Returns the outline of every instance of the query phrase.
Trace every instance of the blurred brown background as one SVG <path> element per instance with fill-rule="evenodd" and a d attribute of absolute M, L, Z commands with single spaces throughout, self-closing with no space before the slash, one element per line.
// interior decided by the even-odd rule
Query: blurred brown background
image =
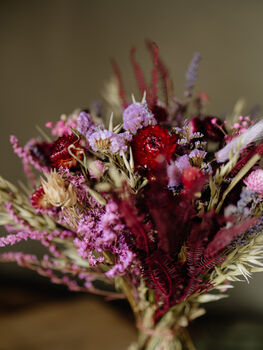
<path fill-rule="evenodd" d="M 100 99 L 100 92 L 111 73 L 109 58 L 114 57 L 118 61 L 124 77 L 127 92 L 134 92 L 135 84 L 129 60 L 129 51 L 132 45 L 136 45 L 138 58 L 147 71 L 150 59 L 144 47 L 144 39 L 149 38 L 156 41 L 174 80 L 176 94 L 181 98 L 184 88 L 184 74 L 194 52 L 199 52 L 203 56 L 196 89 L 206 91 L 210 97 L 209 112 L 220 116 L 230 111 L 239 97 L 246 97 L 248 112 L 254 105 L 263 105 L 263 29 L 262 25 L 263 4 L 261 0 L 182 1 L 172 0 L 129 0 L 94 1 L 74 0 L 23 0 L 0 0 L 0 113 L 1 127 L 0 150 L 1 154 L 0 173 L 15 182 L 22 177 L 21 165 L 9 146 L 9 134 L 15 134 L 23 143 L 32 136 L 37 135 L 35 125 L 43 126 L 46 121 L 54 121 L 63 113 L 69 113 L 77 107 L 86 107 L 92 102 Z M 127 309 L 124 304 L 106 305 L 100 299 L 75 295 L 66 291 L 63 287 L 50 286 L 49 282 L 33 274 L 13 266 L 0 265 L 0 350 L 69 349 L 75 347 L 79 349 L 123 349 L 135 335 L 130 319 L 126 320 Z M 263 325 L 263 275 L 258 274 L 249 284 L 241 283 L 231 292 L 231 298 L 215 303 L 209 307 L 209 314 L 195 324 L 193 331 L 199 349 L 263 349 L 262 329 Z M 28 251 L 39 247 L 28 244 L 21 246 Z M 217 346 L 210 340 L 219 333 Z"/>

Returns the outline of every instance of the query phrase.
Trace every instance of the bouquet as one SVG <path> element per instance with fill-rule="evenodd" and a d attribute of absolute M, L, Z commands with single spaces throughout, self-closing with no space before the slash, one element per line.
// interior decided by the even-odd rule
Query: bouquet
<path fill-rule="evenodd" d="M 109 299 L 126 298 L 131 307 L 139 334 L 137 343 L 131 344 L 130 350 L 176 349 L 195 349 L 186 326 L 204 313 L 203 303 L 223 298 L 227 289 L 232 287 L 231 282 L 249 278 L 252 272 L 262 271 L 263 231 L 263 170 L 260 165 L 263 148 L 263 121 L 256 121 L 253 115 L 243 117 L 239 101 L 233 113 L 225 121 L 204 112 L 208 98 L 205 93 L 193 94 L 200 56 L 195 54 L 186 74 L 184 99 L 174 97 L 172 81 L 155 43 L 147 40 L 146 44 L 152 58 L 151 82 L 147 84 L 142 70 L 135 57 L 135 47 L 131 51 L 131 61 L 140 92 L 129 100 L 125 92 L 119 66 L 112 60 L 115 79 L 108 84 L 104 94 L 111 112 L 104 117 L 105 111 L 97 104 L 68 116 L 63 115 L 58 122 L 46 122 L 52 136 L 40 129 L 41 137 L 32 139 L 22 148 L 14 135 L 10 137 L 14 152 L 21 158 L 28 183 L 19 188 L 0 177 L 0 221 L 8 233 L 0 238 L 0 248 L 28 239 L 40 241 L 48 249 L 44 257 L 15 251 L 0 253 L 0 261 L 17 263 L 50 278 L 52 282 L 64 284 L 72 290 L 99 294 Z"/>

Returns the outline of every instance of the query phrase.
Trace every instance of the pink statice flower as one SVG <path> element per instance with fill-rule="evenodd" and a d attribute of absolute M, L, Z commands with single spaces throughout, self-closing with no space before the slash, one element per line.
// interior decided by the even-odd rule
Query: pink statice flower
<path fill-rule="evenodd" d="M 255 192 L 262 198 L 263 196 L 263 169 L 259 169 L 255 170 L 248 175 L 244 181 L 244 182 L 248 189 Z"/>
<path fill-rule="evenodd" d="M 239 116 L 238 118 L 238 122 L 236 122 L 229 128 L 232 130 L 236 133 L 239 134 L 246 132 L 248 128 L 254 124 L 254 123 L 250 118 L 249 116 L 243 117 L 244 116 Z"/>
<path fill-rule="evenodd" d="M 76 129 L 77 125 L 77 121 L 74 117 L 72 118 L 67 118 L 66 115 L 62 115 L 59 121 L 55 124 L 52 122 L 47 122 L 45 125 L 46 127 L 51 129 L 51 133 L 53 136 L 57 136 L 59 137 L 64 136 L 68 136 L 72 134 L 71 128 Z"/>
<path fill-rule="evenodd" d="M 149 125 L 156 125 L 156 120 L 153 115 L 148 108 L 146 104 L 145 105 L 141 103 L 137 102 L 130 105 L 124 110 L 123 115 L 123 128 L 127 131 L 131 132 L 132 134 L 136 134 L 136 132 L 140 129 Z"/>

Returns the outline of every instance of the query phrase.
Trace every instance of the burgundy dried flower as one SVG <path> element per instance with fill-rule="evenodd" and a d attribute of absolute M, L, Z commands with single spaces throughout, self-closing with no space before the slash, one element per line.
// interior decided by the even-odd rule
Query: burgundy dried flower
<path fill-rule="evenodd" d="M 47 201 L 44 190 L 42 184 L 30 197 L 31 205 L 36 209 L 47 209 L 51 207 L 50 203 Z"/>
<path fill-rule="evenodd" d="M 57 169 L 61 167 L 66 168 L 71 168 L 76 166 L 77 164 L 77 160 L 69 153 L 68 148 L 70 145 L 74 144 L 74 146 L 71 150 L 74 155 L 79 158 L 82 158 L 84 151 L 83 147 L 81 147 L 77 141 L 77 137 L 73 134 L 70 134 L 72 135 L 59 137 L 54 143 L 50 157 L 51 164 L 54 168 L 58 168 Z"/>
<path fill-rule="evenodd" d="M 192 133 L 193 132 L 201 132 L 204 136 L 206 139 L 217 142 L 223 140 L 224 138 L 224 126 L 223 122 L 219 119 L 215 117 L 210 116 L 206 116 L 203 120 L 198 116 L 196 116 L 191 119 L 190 124 Z"/>
<path fill-rule="evenodd" d="M 50 166 L 50 161 L 49 157 L 53 146 L 53 143 L 48 142 L 44 141 L 44 142 L 32 144 L 30 147 L 30 152 L 33 158 L 37 160 L 37 161 L 44 166 Z"/>
<path fill-rule="evenodd" d="M 158 123 L 162 123 L 167 121 L 168 116 L 168 112 L 166 108 L 158 105 L 154 105 L 151 109 L 152 112 L 154 116 Z"/>
<path fill-rule="evenodd" d="M 139 130 L 137 134 L 134 137 L 132 143 L 132 148 L 136 167 L 143 167 L 149 170 L 155 170 L 163 160 L 170 161 L 174 152 L 176 148 L 176 137 L 169 134 L 168 130 L 163 128 L 158 125 L 153 126 L 148 126 L 144 128 Z"/>

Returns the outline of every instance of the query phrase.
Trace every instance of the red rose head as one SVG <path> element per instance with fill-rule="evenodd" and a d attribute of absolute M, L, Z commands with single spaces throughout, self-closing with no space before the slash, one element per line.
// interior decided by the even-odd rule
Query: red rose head
<path fill-rule="evenodd" d="M 142 129 L 140 129 L 134 137 L 132 143 L 132 149 L 135 163 L 136 167 L 140 166 L 150 170 L 156 169 L 163 160 L 170 161 L 176 147 L 176 137 L 169 134 L 168 130 L 163 128 L 158 125 L 153 126 L 148 126 Z"/>
<path fill-rule="evenodd" d="M 84 150 L 79 144 L 77 141 L 77 137 L 73 134 L 71 134 L 71 135 L 59 137 L 54 143 L 50 157 L 51 165 L 56 168 L 58 169 L 59 167 L 70 168 L 75 167 L 77 164 L 77 160 L 69 153 L 68 148 L 70 145 L 74 144 L 75 146 L 76 147 L 72 148 L 72 153 L 77 157 L 82 157 Z"/>

